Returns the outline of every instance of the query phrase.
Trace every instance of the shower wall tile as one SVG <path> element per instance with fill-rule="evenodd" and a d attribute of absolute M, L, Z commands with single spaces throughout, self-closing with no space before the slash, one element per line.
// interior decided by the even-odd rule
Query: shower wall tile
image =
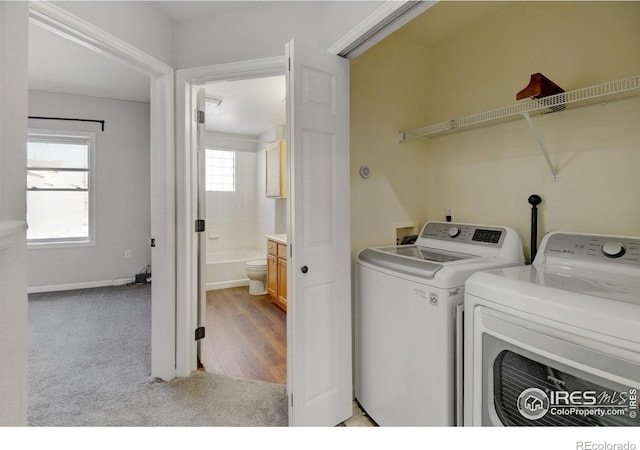
<path fill-rule="evenodd" d="M 206 192 L 208 229 L 207 236 L 207 251 L 216 251 L 256 248 L 255 238 L 257 226 L 256 185 L 256 153 L 236 151 L 236 169 L 235 192 Z M 218 238 L 212 239 L 210 234 L 215 234 Z"/>
<path fill-rule="evenodd" d="M 286 199 L 268 199 L 265 194 L 266 176 L 266 144 L 255 145 L 247 142 L 217 137 L 212 134 L 207 134 L 207 148 L 236 148 L 236 192 L 206 192 L 207 244 L 207 252 L 246 249 L 266 250 L 265 234 L 286 233 Z M 280 126 L 257 138 L 262 141 L 271 141 L 284 138 L 284 127 Z M 218 236 L 212 240 L 211 235 Z"/>

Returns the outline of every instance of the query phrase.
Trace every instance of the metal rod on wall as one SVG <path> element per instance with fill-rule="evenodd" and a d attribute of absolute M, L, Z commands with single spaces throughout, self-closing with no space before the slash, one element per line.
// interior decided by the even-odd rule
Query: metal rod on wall
<path fill-rule="evenodd" d="M 530 257 L 530 263 L 532 264 L 535 259 L 537 252 L 537 240 L 538 230 L 537 211 L 537 207 L 542 201 L 541 197 L 536 194 L 532 194 L 528 199 L 528 203 L 532 206 L 531 213 L 531 234 Z"/>
<path fill-rule="evenodd" d="M 74 118 L 49 117 L 39 116 L 28 116 L 29 119 L 49 120 L 72 121 L 89 122 L 100 123 L 101 125 L 101 131 L 105 132 L 104 131 L 105 124 L 105 120 L 82 119 Z"/>

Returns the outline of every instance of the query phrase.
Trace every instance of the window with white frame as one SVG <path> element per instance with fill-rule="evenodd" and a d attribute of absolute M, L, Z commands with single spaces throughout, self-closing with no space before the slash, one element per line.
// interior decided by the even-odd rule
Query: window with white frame
<path fill-rule="evenodd" d="M 218 191 L 235 192 L 235 151 L 218 149 L 206 148 L 206 164 L 205 168 L 206 182 L 206 191 Z"/>
<path fill-rule="evenodd" d="M 30 130 L 27 143 L 27 239 L 29 244 L 66 245 L 91 245 L 93 241 L 93 213 L 94 209 L 92 191 L 92 156 L 95 145 L 95 134 L 87 132 L 63 132 L 43 130 Z"/>

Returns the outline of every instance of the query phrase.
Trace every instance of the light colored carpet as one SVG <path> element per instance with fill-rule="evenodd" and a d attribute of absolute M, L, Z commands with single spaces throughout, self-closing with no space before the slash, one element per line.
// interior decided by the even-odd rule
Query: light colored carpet
<path fill-rule="evenodd" d="M 32 426 L 287 426 L 287 413 L 285 387 L 281 385 L 233 378 L 196 371 L 189 377 L 163 382 L 150 380 L 150 286 L 126 289 L 111 287 L 29 295 L 29 398 L 28 423 Z"/>

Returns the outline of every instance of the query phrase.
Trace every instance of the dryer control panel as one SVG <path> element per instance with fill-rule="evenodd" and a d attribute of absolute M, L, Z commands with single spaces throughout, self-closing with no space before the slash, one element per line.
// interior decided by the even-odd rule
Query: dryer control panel
<path fill-rule="evenodd" d="M 544 256 L 565 258 L 574 260 L 576 259 L 601 263 L 610 263 L 632 265 L 640 267 L 640 238 L 609 236 L 604 236 L 564 233 L 554 233 L 547 239 L 544 251 Z"/>
<path fill-rule="evenodd" d="M 477 245 L 494 247 L 498 248 L 502 246 L 506 232 L 504 228 L 480 225 L 462 224 L 439 222 L 427 222 L 424 227 L 419 237 L 423 238 L 436 239 L 446 241 Z"/>

